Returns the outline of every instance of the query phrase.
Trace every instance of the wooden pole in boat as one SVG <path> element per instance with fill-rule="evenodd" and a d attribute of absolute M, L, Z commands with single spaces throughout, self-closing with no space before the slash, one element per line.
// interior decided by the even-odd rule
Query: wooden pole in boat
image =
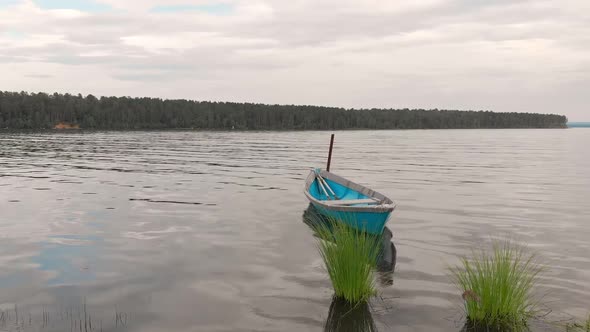
<path fill-rule="evenodd" d="M 326 170 L 329 172 L 330 171 L 331 161 L 333 146 L 334 138 L 334 134 L 331 134 L 331 138 L 330 142 L 329 153 L 328 157 Z"/>

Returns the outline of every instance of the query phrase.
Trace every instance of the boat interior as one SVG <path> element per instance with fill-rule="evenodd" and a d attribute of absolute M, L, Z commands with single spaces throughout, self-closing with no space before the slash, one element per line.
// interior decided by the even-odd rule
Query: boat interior
<path fill-rule="evenodd" d="M 367 196 L 361 193 L 336 182 L 316 175 L 314 180 L 309 189 L 309 193 L 315 198 L 326 204 L 337 206 L 361 205 L 376 205 L 381 204 L 380 200 L 376 198 Z"/>

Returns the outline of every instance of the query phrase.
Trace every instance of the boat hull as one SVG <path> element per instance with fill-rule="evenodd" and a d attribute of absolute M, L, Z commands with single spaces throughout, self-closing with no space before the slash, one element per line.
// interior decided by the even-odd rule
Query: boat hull
<path fill-rule="evenodd" d="M 371 212 L 355 212 L 332 210 L 312 202 L 311 204 L 322 214 L 328 217 L 346 224 L 356 229 L 364 231 L 373 234 L 380 234 L 384 231 L 385 226 L 389 219 L 391 212 L 383 212 L 379 213 Z"/>
<path fill-rule="evenodd" d="M 373 234 L 381 234 L 385 226 L 389 219 L 391 213 L 395 208 L 395 203 L 390 199 L 381 194 L 370 189 L 329 172 L 318 170 L 312 170 L 306 180 L 305 195 L 313 206 L 322 214 L 328 217 L 342 222 L 357 229 Z M 327 196 L 328 191 L 322 188 L 322 184 L 318 183 L 318 173 L 324 182 L 324 188 L 326 184 L 335 192 L 336 200 Z M 353 204 L 341 204 L 347 202 L 357 202 Z"/>

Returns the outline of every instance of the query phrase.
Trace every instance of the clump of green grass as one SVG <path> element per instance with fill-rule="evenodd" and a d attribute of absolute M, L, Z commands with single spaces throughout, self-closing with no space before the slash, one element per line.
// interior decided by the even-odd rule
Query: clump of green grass
<path fill-rule="evenodd" d="M 566 325 L 566 332 L 590 332 L 590 315 L 587 320 L 585 322 L 579 323 L 578 322 L 572 323 Z"/>
<path fill-rule="evenodd" d="M 334 289 L 336 298 L 344 299 L 351 304 L 358 304 L 368 300 L 372 296 L 376 294 L 376 290 L 374 282 L 374 272 L 380 248 L 380 238 L 353 228 L 335 220 L 330 220 L 326 223 L 316 224 L 314 228 L 318 236 L 318 248 L 327 270 Z"/>
<path fill-rule="evenodd" d="M 527 329 L 529 319 L 537 313 L 538 303 L 533 300 L 532 291 L 537 282 L 539 274 L 542 270 L 542 266 L 535 262 L 535 255 L 527 255 L 522 248 L 514 245 L 507 241 L 494 243 L 492 252 L 475 252 L 471 258 L 463 258 L 461 266 L 452 268 L 451 272 L 454 280 L 462 292 L 466 311 L 468 330 L 503 331 L 522 331 Z"/>

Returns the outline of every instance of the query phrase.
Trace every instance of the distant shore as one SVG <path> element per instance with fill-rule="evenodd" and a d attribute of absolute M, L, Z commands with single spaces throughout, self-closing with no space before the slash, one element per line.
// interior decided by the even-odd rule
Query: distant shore
<path fill-rule="evenodd" d="M 246 103 L 220 102 L 181 100 L 164 100 L 155 98 L 107 97 L 97 98 L 91 95 L 53 94 L 0 91 L 0 128 L 17 129 L 69 129 L 122 130 L 183 129 L 206 130 L 309 130 L 450 129 L 549 128 L 567 128 L 567 119 L 564 115 L 529 113 L 505 113 L 488 111 L 423 109 L 349 109 L 332 107 L 301 105 L 273 105 Z"/>
<path fill-rule="evenodd" d="M 472 130 L 520 130 L 525 129 L 536 130 L 547 129 L 556 130 L 580 128 L 585 127 L 553 127 L 541 128 L 531 127 L 483 128 L 426 128 L 388 129 L 355 128 L 333 129 L 236 129 L 182 128 L 127 128 L 121 129 L 83 128 L 79 127 L 77 128 L 69 128 L 65 129 L 51 128 L 0 128 L 0 132 L 20 132 L 25 133 L 29 132 L 64 133 L 73 133 L 80 132 L 84 133 L 101 132 L 209 132 L 213 133 L 218 132 L 223 132 L 227 133 L 234 132 L 238 133 L 255 132 L 310 132 L 331 132 L 340 131 L 344 132 L 365 131 L 432 131 L 463 130 L 467 131 Z"/>
<path fill-rule="evenodd" d="M 567 123 L 567 125 L 569 128 L 590 128 L 590 122 L 571 122 Z"/>

